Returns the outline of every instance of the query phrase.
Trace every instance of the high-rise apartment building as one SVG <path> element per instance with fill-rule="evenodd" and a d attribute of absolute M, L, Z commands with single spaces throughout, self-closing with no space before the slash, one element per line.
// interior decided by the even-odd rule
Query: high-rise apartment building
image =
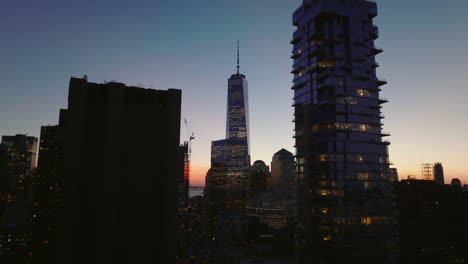
<path fill-rule="evenodd" d="M 394 173 L 389 169 L 388 148 L 389 143 L 382 138 L 389 135 L 382 131 L 381 105 L 388 101 L 379 95 L 380 87 L 387 82 L 376 77 L 377 63 L 374 56 L 383 51 L 373 44 L 379 35 L 377 27 L 372 22 L 377 13 L 376 2 L 361 0 L 303 0 L 303 4 L 293 14 L 293 25 L 297 27 L 292 37 L 294 86 L 295 130 L 298 188 L 298 215 L 297 238 L 298 254 L 306 261 L 320 261 L 317 263 L 382 263 L 391 262 L 395 255 L 393 239 L 394 219 L 392 212 L 391 189 Z"/>
<path fill-rule="evenodd" d="M 64 216 L 60 242 L 57 263 L 175 263 L 176 247 L 177 161 L 180 131 L 181 91 L 176 89 L 156 90 L 128 86 L 115 82 L 100 84 L 89 82 L 85 79 L 71 78 L 70 82 L 67 111 L 65 120 L 63 153 L 64 175 Z"/>
<path fill-rule="evenodd" d="M 226 139 L 213 141 L 211 148 L 211 168 L 207 176 L 207 197 L 214 203 L 221 203 L 224 208 L 240 209 L 244 207 L 248 189 L 248 181 L 250 169 L 249 135 L 248 84 L 245 75 L 239 73 L 239 50 L 238 48 L 237 63 L 237 73 L 232 75 L 228 80 L 227 110 L 226 119 Z M 215 196 L 224 198 L 214 200 L 208 197 L 213 197 L 210 192 L 218 194 Z"/>

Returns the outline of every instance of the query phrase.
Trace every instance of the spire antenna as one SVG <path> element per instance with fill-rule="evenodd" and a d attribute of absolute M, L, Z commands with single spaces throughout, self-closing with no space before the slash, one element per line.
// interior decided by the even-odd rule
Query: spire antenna
<path fill-rule="evenodd" d="M 237 42 L 237 75 L 239 75 L 240 61 L 240 48 L 239 39 Z"/>

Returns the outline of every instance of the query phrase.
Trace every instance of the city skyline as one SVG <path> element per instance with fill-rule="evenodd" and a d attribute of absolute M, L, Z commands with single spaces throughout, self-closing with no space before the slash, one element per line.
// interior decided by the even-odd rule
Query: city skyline
<path fill-rule="evenodd" d="M 249 78 L 250 89 L 251 161 L 262 160 L 268 164 L 277 149 L 285 148 L 293 153 L 292 90 L 290 35 L 294 30 L 291 25 L 291 14 L 302 2 L 298 0 L 286 3 L 270 2 L 267 14 L 258 18 L 258 12 L 266 8 L 261 3 L 240 2 L 252 8 L 244 11 L 241 23 L 237 18 L 237 4 L 208 1 L 191 5 L 201 11 L 170 25 L 164 24 L 171 19 L 162 13 L 188 3 L 154 3 L 144 2 L 129 9 L 124 5 L 107 6 L 103 3 L 95 4 L 86 1 L 69 6 L 58 2 L 51 9 L 45 4 L 8 3 L 0 12 L 2 22 L 0 28 L 5 33 L 5 48 L 1 50 L 0 70 L 5 76 L 0 103 L 0 135 L 28 134 L 39 138 L 40 125 L 55 124 L 58 108 L 65 107 L 68 78 L 88 74 L 92 82 L 115 81 L 156 89 L 171 87 L 183 90 L 183 113 L 195 134 L 192 149 L 192 185 L 202 185 L 209 166 L 210 156 L 210 141 L 223 137 L 226 76 L 235 73 L 235 45 L 238 38 L 242 44 L 242 69 Z M 444 166 L 446 184 L 454 177 L 468 183 L 468 170 L 464 151 L 468 145 L 468 139 L 462 136 L 468 132 L 468 124 L 458 121 L 457 115 L 468 111 L 463 99 L 468 98 L 468 92 L 462 88 L 467 56 L 462 48 L 468 43 L 462 6 L 468 7 L 465 1 L 452 1 L 458 5 L 444 5 L 437 1 L 416 1 L 409 3 L 402 1 L 378 1 L 379 15 L 376 20 L 381 36 L 376 45 L 386 50 L 377 60 L 381 65 L 376 73 L 390 82 L 381 94 L 391 100 L 385 107 L 384 131 L 391 132 L 390 156 L 402 180 L 410 173 L 421 177 L 420 164 L 427 162 L 441 162 Z M 85 24 L 69 22 L 79 18 L 85 12 L 90 12 L 89 19 Z M 14 20 L 13 15 L 22 10 L 23 20 Z M 203 14 L 211 14 L 216 23 L 203 19 Z M 91 44 L 86 43 L 88 38 L 97 40 Z M 182 133 L 181 142 L 189 137 Z M 417 21 L 413 19 L 416 14 L 421 15 Z M 179 11 L 184 15 L 190 8 Z M 217 38 L 209 38 L 213 34 L 218 34 Z M 40 67 L 46 59 L 48 65 Z"/>

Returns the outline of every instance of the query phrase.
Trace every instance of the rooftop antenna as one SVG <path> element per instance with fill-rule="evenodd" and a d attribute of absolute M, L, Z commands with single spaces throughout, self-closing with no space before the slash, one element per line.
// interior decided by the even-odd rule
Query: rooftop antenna
<path fill-rule="evenodd" d="M 239 75 L 240 61 L 240 44 L 238 39 L 237 44 L 237 75 Z"/>

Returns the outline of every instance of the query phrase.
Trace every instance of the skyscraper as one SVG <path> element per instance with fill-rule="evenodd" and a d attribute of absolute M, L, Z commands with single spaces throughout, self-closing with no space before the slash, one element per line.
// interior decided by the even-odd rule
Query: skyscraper
<path fill-rule="evenodd" d="M 318 261 L 322 263 L 384 263 L 394 257 L 393 229 L 394 219 L 392 212 L 391 185 L 395 175 L 389 168 L 387 141 L 381 140 L 387 133 L 382 132 L 381 105 L 388 101 L 379 96 L 380 87 L 387 82 L 376 77 L 377 64 L 374 57 L 383 51 L 373 44 L 378 35 L 378 29 L 372 22 L 377 13 L 376 2 L 361 0 L 304 0 L 302 5 L 293 14 L 293 25 L 297 27 L 292 39 L 293 49 L 294 98 L 298 191 L 298 219 L 297 238 L 298 254 L 306 261 Z"/>
<path fill-rule="evenodd" d="M 444 179 L 444 172 L 443 167 L 441 163 L 435 163 L 433 168 L 433 172 L 434 178 L 436 182 L 436 183 L 441 184 L 445 184 Z"/>
<path fill-rule="evenodd" d="M 65 122 L 63 151 L 64 171 L 65 209 L 60 247 L 55 251 L 60 254 L 57 263 L 162 263 L 174 263 L 176 254 L 177 154 L 179 147 L 181 99 L 181 91 L 176 89 L 158 90 L 127 86 L 121 83 L 113 82 L 101 84 L 89 82 L 85 79 L 71 78 L 70 82 L 67 113 Z"/>
<path fill-rule="evenodd" d="M 239 73 L 240 64 L 239 51 L 239 45 L 238 43 L 237 56 L 237 73 L 232 75 L 228 80 L 227 110 L 226 115 L 226 139 L 213 141 L 211 148 L 211 168 L 207 176 L 207 193 L 208 197 L 213 196 L 208 192 L 212 191 L 218 194 L 218 197 L 225 197 L 222 199 L 210 200 L 214 203 L 222 203 L 221 207 L 227 208 L 240 209 L 244 207 L 248 189 L 248 180 L 250 167 L 249 136 L 248 85 L 245 75 Z"/>

